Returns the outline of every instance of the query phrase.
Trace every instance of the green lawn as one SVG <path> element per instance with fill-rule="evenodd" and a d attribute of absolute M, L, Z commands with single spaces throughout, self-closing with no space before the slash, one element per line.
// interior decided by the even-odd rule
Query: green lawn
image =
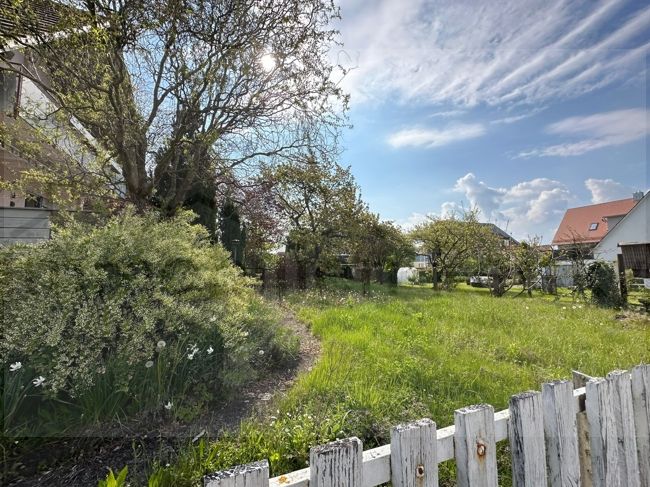
<path fill-rule="evenodd" d="M 553 302 L 537 298 L 493 298 L 484 292 L 463 288 L 451 293 L 419 288 L 384 289 L 374 286 L 369 297 L 361 297 L 353 284 L 338 281 L 327 290 L 294 295 L 290 299 L 300 318 L 307 322 L 323 343 L 323 356 L 311 371 L 300 377 L 290 393 L 277 404 L 278 414 L 266 423 L 252 421 L 244 424 L 242 433 L 214 444 L 198 457 L 196 451 L 181 461 L 171 479 L 180 485 L 204 470 L 216 469 L 260 458 L 270 458 L 274 475 L 305 466 L 309 445 L 336 437 L 358 435 L 368 448 L 389 441 L 388 430 L 395 423 L 429 416 L 442 427 L 453 423 L 453 411 L 460 406 L 488 402 L 498 410 L 506 407 L 510 395 L 529 389 L 539 389 L 541 382 L 570 376 L 573 368 L 591 375 L 602 375 L 616 368 L 625 368 L 650 360 L 650 323 L 644 318 L 621 318 L 616 312 L 563 301 Z M 504 454 L 503 472 L 507 472 L 507 458 Z"/>

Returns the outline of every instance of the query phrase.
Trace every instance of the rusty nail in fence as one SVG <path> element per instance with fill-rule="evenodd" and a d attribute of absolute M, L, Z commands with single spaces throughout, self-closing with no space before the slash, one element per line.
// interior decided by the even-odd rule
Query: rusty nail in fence
<path fill-rule="evenodd" d="M 480 442 L 477 442 L 477 453 L 479 457 L 481 457 L 485 456 L 486 452 L 486 445 L 482 442 L 478 441 Z"/>

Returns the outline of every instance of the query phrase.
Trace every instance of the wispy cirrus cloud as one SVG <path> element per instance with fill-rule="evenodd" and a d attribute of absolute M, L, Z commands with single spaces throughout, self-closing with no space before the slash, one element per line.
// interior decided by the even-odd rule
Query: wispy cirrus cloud
<path fill-rule="evenodd" d="M 356 67 L 343 82 L 353 96 L 353 101 L 395 99 L 405 102 L 426 102 L 434 104 L 450 104 L 460 108 L 480 104 L 536 103 L 579 95 L 637 75 L 645 70 L 645 60 L 650 51 L 650 6 L 635 0 L 605 0 L 589 2 L 577 2 L 573 0 L 510 0 L 477 3 L 470 0 L 411 0 L 406 8 L 400 0 L 379 0 L 372 2 L 350 0 L 341 4 L 344 18 L 341 30 L 346 51 Z"/>
<path fill-rule="evenodd" d="M 481 124 L 459 124 L 453 124 L 441 129 L 418 127 L 403 129 L 389 135 L 388 142 L 393 148 L 408 147 L 414 147 L 433 148 L 453 143 L 459 141 L 480 137 L 486 133 L 485 127 Z"/>
<path fill-rule="evenodd" d="M 641 109 L 626 109 L 584 116 L 570 117 L 547 126 L 545 131 L 548 133 L 574 139 L 566 142 L 520 152 L 515 158 L 546 157 L 564 157 L 581 155 L 602 148 L 621 145 L 640 139 L 650 133 L 650 127 L 648 123 L 648 111 Z"/>

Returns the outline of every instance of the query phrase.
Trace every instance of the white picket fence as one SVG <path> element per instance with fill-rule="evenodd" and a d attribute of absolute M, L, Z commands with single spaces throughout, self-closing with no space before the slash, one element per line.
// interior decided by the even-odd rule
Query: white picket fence
<path fill-rule="evenodd" d="M 437 429 L 434 421 L 426 419 L 392 428 L 390 444 L 364 451 L 360 439 L 350 438 L 315 447 L 310 450 L 310 467 L 269 479 L 269 466 L 266 460 L 204 476 L 204 487 L 371 487 L 389 482 L 396 487 L 438 487 L 438 463 L 455 459 L 457 467 L 457 486 L 494 487 L 498 486 L 496 441 L 509 440 L 512 459 L 512 478 L 515 486 L 650 487 L 650 365 L 639 365 L 631 371 L 613 371 L 604 378 L 589 378 L 584 387 L 574 388 L 574 384 L 579 385 L 580 377 L 543 384 L 541 392 L 526 392 L 512 396 L 507 410 L 495 412 L 492 406 L 485 404 L 466 407 L 455 411 L 454 426 Z"/>

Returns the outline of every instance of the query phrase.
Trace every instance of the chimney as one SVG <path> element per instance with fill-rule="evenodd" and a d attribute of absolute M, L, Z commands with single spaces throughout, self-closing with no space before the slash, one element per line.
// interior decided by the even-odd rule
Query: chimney
<path fill-rule="evenodd" d="M 642 191 L 637 191 L 633 193 L 633 200 L 637 202 L 644 198 L 644 192 Z"/>

